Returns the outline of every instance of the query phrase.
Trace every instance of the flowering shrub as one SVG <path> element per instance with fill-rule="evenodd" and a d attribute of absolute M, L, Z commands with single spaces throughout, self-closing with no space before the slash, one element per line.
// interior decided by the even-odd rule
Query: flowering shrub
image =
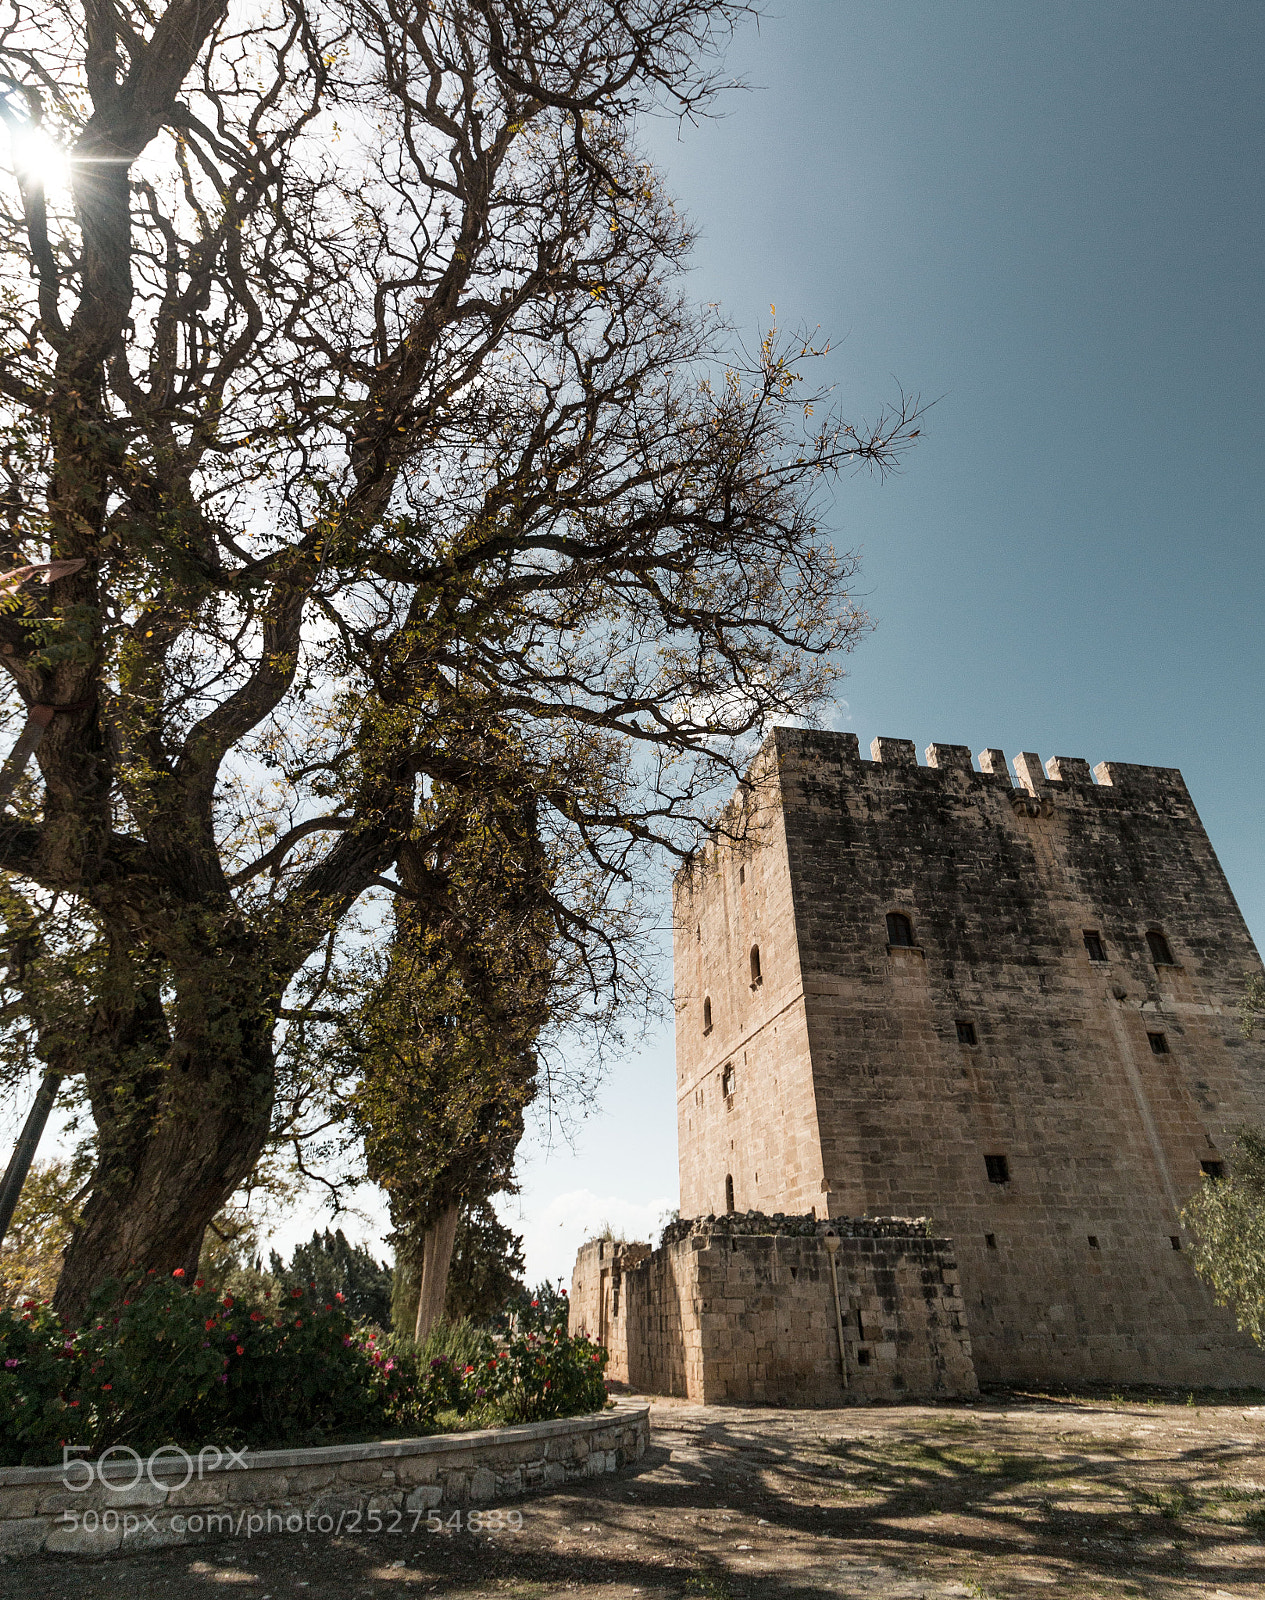
<path fill-rule="evenodd" d="M 106 1285 L 94 1299 L 80 1329 L 68 1331 L 47 1304 L 28 1301 L 20 1309 L 0 1311 L 0 1463 L 60 1461 L 62 1444 L 84 1444 L 95 1452 L 117 1443 L 145 1451 L 166 1443 L 266 1446 L 317 1442 L 326 1435 L 408 1430 L 430 1432 L 455 1420 L 478 1426 L 583 1413 L 605 1405 L 605 1351 L 559 1331 L 479 1339 L 464 1362 L 449 1354 L 421 1360 L 412 1346 L 357 1327 L 337 1299 L 325 1303 L 296 1288 L 264 1308 L 241 1305 L 202 1286 L 151 1274 L 131 1286 Z"/>
<path fill-rule="evenodd" d="M 327 1431 L 379 1426 L 390 1377 L 370 1360 L 350 1318 L 337 1303 L 315 1304 L 300 1290 L 268 1311 L 253 1310 L 195 1284 L 151 1276 L 129 1286 L 107 1285 L 94 1297 L 81 1328 L 68 1332 L 46 1304 L 27 1303 L 0 1315 L 0 1460 L 60 1458 L 60 1444 L 84 1444 L 95 1450 L 120 1442 L 145 1450 L 166 1442 L 245 1442 L 257 1446 L 314 1439 Z"/>
<path fill-rule="evenodd" d="M 479 1383 L 486 1391 L 487 1399 L 507 1422 L 533 1421 L 600 1410 L 606 1403 L 604 1373 L 608 1352 L 583 1338 L 571 1338 L 556 1328 L 550 1333 L 529 1332 L 498 1344 L 491 1350 L 479 1375 Z"/>

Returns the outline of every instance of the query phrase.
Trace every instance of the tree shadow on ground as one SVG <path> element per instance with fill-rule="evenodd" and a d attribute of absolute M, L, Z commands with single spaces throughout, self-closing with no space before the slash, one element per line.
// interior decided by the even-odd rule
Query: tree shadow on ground
<path fill-rule="evenodd" d="M 577 1597 L 658 1600 L 814 1600 L 843 1593 L 880 1597 L 962 1595 L 965 1575 L 978 1595 L 1013 1593 L 1008 1571 L 1048 1573 L 1051 1594 L 1171 1596 L 1265 1583 L 1265 1551 L 1253 1516 L 1265 1516 L 1265 1490 L 1243 1480 L 1265 1472 L 1256 1444 L 1206 1440 L 1150 1458 L 1132 1441 L 1082 1428 L 1056 1436 L 1016 1439 L 996 1410 L 924 1412 L 906 1422 L 861 1411 L 853 1415 L 798 1413 L 791 1436 L 766 1426 L 759 1413 L 712 1410 L 670 1418 L 637 1468 L 514 1503 L 525 1519 L 522 1535 L 396 1533 L 355 1539 L 277 1537 L 140 1553 L 103 1562 L 39 1560 L 4 1572 L 26 1600 L 83 1600 L 117 1592 L 135 1600 L 178 1600 L 226 1593 L 321 1600 L 416 1596 Z"/>

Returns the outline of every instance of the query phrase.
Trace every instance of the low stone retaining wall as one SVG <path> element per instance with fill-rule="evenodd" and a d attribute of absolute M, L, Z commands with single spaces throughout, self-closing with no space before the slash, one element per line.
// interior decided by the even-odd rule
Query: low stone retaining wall
<path fill-rule="evenodd" d="M 203 1450 L 202 1460 L 164 1453 L 143 1461 L 117 1452 L 88 1478 L 84 1461 L 62 1468 L 0 1468 L 0 1558 L 50 1554 L 105 1554 L 116 1550 L 191 1543 L 208 1538 L 251 1537 L 288 1532 L 351 1534 L 376 1531 L 414 1532 L 441 1508 L 494 1507 L 536 1489 L 613 1471 L 641 1457 L 649 1442 L 649 1404 L 624 1401 L 601 1413 L 495 1430 L 360 1444 L 221 1455 L 220 1450 Z"/>

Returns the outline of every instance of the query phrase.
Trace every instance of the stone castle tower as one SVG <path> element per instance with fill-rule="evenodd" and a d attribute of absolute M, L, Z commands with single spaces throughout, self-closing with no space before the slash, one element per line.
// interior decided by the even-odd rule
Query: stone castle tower
<path fill-rule="evenodd" d="M 708 848 L 674 889 L 681 1212 L 686 1216 L 749 1210 L 855 1217 L 922 1214 L 955 1243 L 976 1368 L 981 1381 L 1099 1381 L 1232 1384 L 1265 1383 L 1265 1360 L 1190 1270 L 1178 1212 L 1205 1176 L 1221 1175 L 1234 1128 L 1265 1119 L 1265 1044 L 1243 1039 L 1236 1010 L 1245 975 L 1262 964 L 1178 770 L 1067 759 L 1019 755 L 1014 787 L 1001 750 L 984 750 L 977 772 L 966 747 L 931 745 L 922 768 L 909 741 L 877 738 L 862 762 L 855 735 L 778 728 L 764 744 L 746 787 L 755 819 L 748 844 Z"/>

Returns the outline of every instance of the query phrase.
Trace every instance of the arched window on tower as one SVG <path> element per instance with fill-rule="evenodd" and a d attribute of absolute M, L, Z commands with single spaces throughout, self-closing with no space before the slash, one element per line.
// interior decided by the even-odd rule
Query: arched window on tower
<path fill-rule="evenodd" d="M 712 1031 L 712 1008 L 710 998 L 704 998 L 703 1009 L 703 1032 L 705 1036 Z"/>
<path fill-rule="evenodd" d="M 750 953 L 750 981 L 753 988 L 759 986 L 762 982 L 760 950 L 758 945 L 752 945 Z"/>
<path fill-rule="evenodd" d="M 735 1205 L 734 1184 L 732 1176 L 727 1174 L 725 1181 L 725 1190 L 726 1212 L 732 1214 L 735 1210 Z"/>
<path fill-rule="evenodd" d="M 1152 929 L 1146 933 L 1146 940 L 1152 961 L 1157 965 L 1174 965 L 1173 956 L 1165 935 L 1161 931 Z"/>
<path fill-rule="evenodd" d="M 905 914 L 898 912 L 889 912 L 886 917 L 887 941 L 890 946 L 913 948 L 915 944 L 911 920 Z"/>

